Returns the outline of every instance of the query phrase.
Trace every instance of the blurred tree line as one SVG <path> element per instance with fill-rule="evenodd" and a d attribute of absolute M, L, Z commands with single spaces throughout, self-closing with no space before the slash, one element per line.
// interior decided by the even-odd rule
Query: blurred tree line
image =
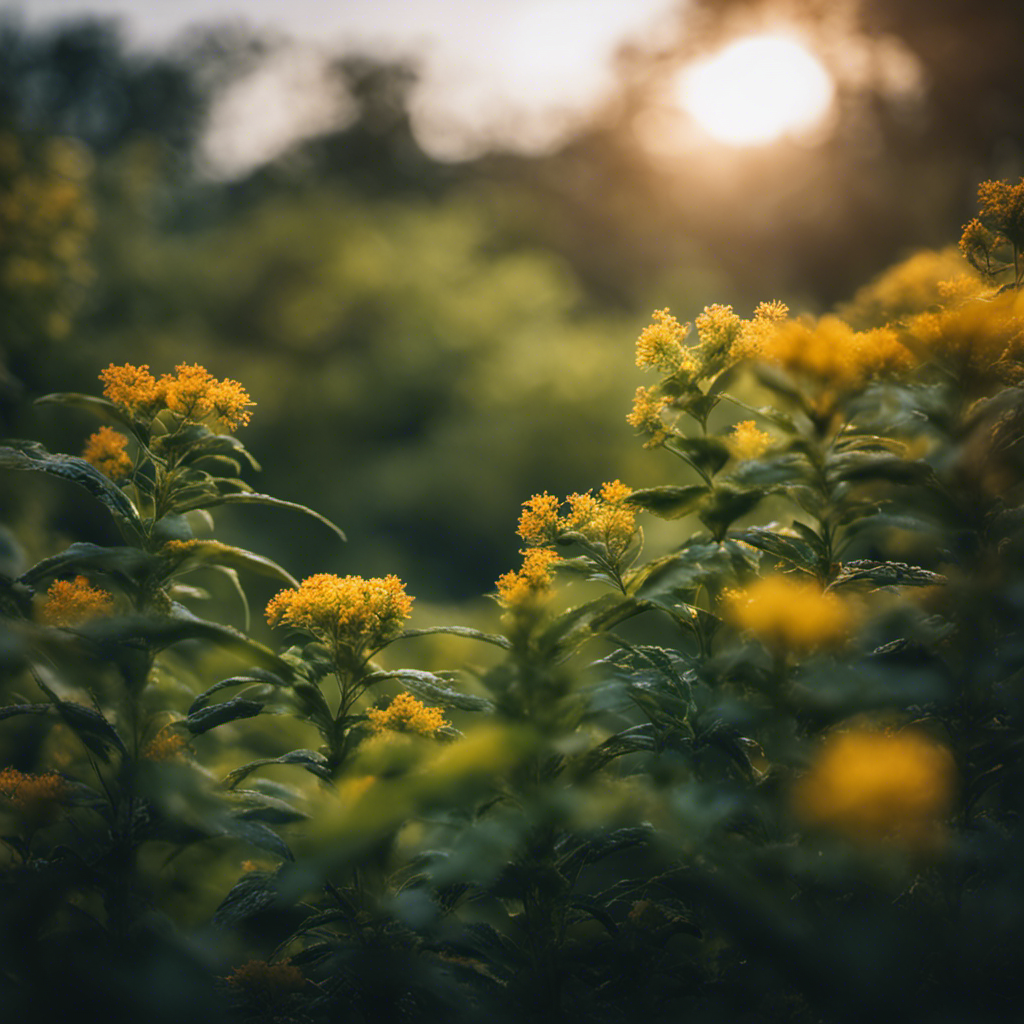
<path fill-rule="evenodd" d="M 701 154 L 659 161 L 639 142 L 638 126 L 655 90 L 687 54 L 713 42 L 737 12 L 755 16 L 770 4 L 698 3 L 673 46 L 621 53 L 619 94 L 557 151 L 539 156 L 494 153 L 453 165 L 432 159 L 416 141 L 409 113 L 416 68 L 355 55 L 340 56 L 333 69 L 356 115 L 236 181 L 215 181 L 202 174 L 200 148 L 210 107 L 225 88 L 258 65 L 278 43 L 239 29 L 196 30 L 171 51 L 145 57 L 127 48 L 115 24 L 96 21 L 35 33 L 9 21 L 0 32 L 0 185 L 3 195 L 0 282 L 6 373 L 0 387 L 5 432 L 43 436 L 55 427 L 35 421 L 29 399 L 48 390 L 89 390 L 107 362 L 148 362 L 160 373 L 181 362 L 202 362 L 215 374 L 243 379 L 259 404 L 246 443 L 265 455 L 261 489 L 317 506 L 345 527 L 353 543 L 325 560 L 320 534 L 281 533 L 272 519 L 238 521 L 239 543 L 266 551 L 299 575 L 312 569 L 401 574 L 427 599 L 478 594 L 514 560 L 510 529 L 524 495 L 584 489 L 613 471 L 637 487 L 649 482 L 623 421 L 636 381 L 621 374 L 622 352 L 656 305 L 695 311 L 711 301 L 731 302 L 745 315 L 759 299 L 778 297 L 799 308 L 829 306 L 907 249 L 946 243 L 970 214 L 977 179 L 1020 173 L 1024 90 L 1012 41 L 1022 15 L 1007 1 L 978 5 L 867 2 L 857 6 L 859 32 L 898 40 L 918 61 L 923 84 L 912 110 L 867 89 L 840 91 L 836 130 L 813 149 L 790 142 L 736 157 L 727 175 L 713 174 Z M 807 1 L 787 8 L 820 19 L 822 5 Z M 5 512 L 17 519 L 18 504 L 5 493 Z M 51 437 L 52 443 L 74 451 L 74 439 Z"/>

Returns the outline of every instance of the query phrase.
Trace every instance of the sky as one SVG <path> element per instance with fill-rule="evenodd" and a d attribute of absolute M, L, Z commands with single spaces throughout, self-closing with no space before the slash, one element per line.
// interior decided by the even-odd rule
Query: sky
<path fill-rule="evenodd" d="M 164 46 L 195 24 L 236 21 L 281 32 L 297 42 L 229 94 L 213 112 L 207 139 L 207 154 L 212 170 L 228 176 L 271 156 L 298 135 L 311 134 L 338 117 L 338 99 L 324 88 L 327 54 L 355 50 L 391 56 L 415 55 L 421 70 L 411 112 L 420 142 L 437 157 L 455 159 L 470 156 L 494 143 L 536 151 L 554 144 L 611 85 L 611 58 L 624 40 L 649 38 L 671 25 L 681 0 L 173 0 L 0 0 L 1 11 L 17 13 L 30 26 L 86 15 L 118 17 L 130 43 L 142 49 Z"/>

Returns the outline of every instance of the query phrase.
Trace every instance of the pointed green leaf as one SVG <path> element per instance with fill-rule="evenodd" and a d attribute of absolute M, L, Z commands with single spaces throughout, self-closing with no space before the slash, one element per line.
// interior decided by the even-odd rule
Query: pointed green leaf
<path fill-rule="evenodd" d="M 709 488 L 704 485 L 677 486 L 665 485 L 652 488 L 642 489 L 633 492 L 625 499 L 627 503 L 638 506 L 662 518 L 671 519 L 681 518 L 699 508 L 709 493 Z"/>
<path fill-rule="evenodd" d="M 84 459 L 72 456 L 49 453 L 42 445 L 34 442 L 13 441 L 0 448 L 0 469 L 26 470 L 41 472 L 68 480 L 86 489 L 112 512 L 119 523 L 128 526 L 136 536 L 143 536 L 143 527 L 137 511 L 127 495 L 108 478 Z"/>
<path fill-rule="evenodd" d="M 187 504 L 183 507 L 179 507 L 179 511 L 183 512 L 209 508 L 226 504 L 259 504 L 268 506 L 295 510 L 310 516 L 325 525 L 343 540 L 347 539 L 342 530 L 325 517 L 302 504 L 286 501 L 252 491 L 213 495 Z"/>

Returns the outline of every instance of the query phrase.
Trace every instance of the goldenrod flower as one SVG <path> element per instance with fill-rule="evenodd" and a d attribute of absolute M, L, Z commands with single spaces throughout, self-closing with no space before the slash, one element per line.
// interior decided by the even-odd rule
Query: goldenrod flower
<path fill-rule="evenodd" d="M 943 819 L 948 815 L 953 801 L 956 774 L 954 760 L 948 749 L 922 732 L 910 730 L 894 733 L 859 729 L 833 734 L 820 749 L 809 772 L 795 785 L 792 796 L 794 810 L 804 821 L 826 827 L 856 841 L 891 841 L 918 848 L 932 847 L 941 837 Z"/>
<path fill-rule="evenodd" d="M 375 732 L 382 733 L 386 731 L 399 732 L 410 732 L 425 736 L 433 736 L 441 729 L 448 725 L 440 708 L 426 706 L 415 697 L 407 692 L 402 692 L 395 697 L 386 709 L 368 708 L 367 716 Z"/>
<path fill-rule="evenodd" d="M 789 315 L 789 309 L 786 304 L 778 300 L 770 300 L 772 301 L 762 302 L 755 308 L 753 316 L 753 321 L 762 321 L 772 323 L 780 323 L 786 320 Z"/>
<path fill-rule="evenodd" d="M 684 368 L 691 371 L 696 370 L 696 363 L 690 351 L 684 347 L 683 343 L 689 331 L 689 324 L 681 325 L 667 308 L 653 312 L 654 322 L 643 330 L 637 340 L 636 347 L 636 366 L 643 368 L 655 368 L 666 374 L 672 374 Z"/>
<path fill-rule="evenodd" d="M 743 330 L 744 322 L 733 310 L 730 305 L 713 304 L 705 307 L 703 313 L 697 317 L 695 321 L 699 337 L 705 353 L 709 356 L 717 356 L 729 351 Z"/>
<path fill-rule="evenodd" d="M 76 625 L 96 617 L 110 614 L 113 609 L 113 597 L 106 591 L 92 586 L 84 576 L 77 576 L 71 581 L 55 581 L 49 588 L 39 613 L 41 621 L 47 624 L 62 627 Z"/>
<path fill-rule="evenodd" d="M 520 517 L 517 532 L 522 539 L 532 546 L 541 546 L 552 543 L 560 532 L 559 517 L 560 500 L 554 496 L 546 492 L 533 496 L 524 503 Z"/>
<path fill-rule="evenodd" d="M 251 418 L 250 408 L 255 404 L 240 383 L 231 379 L 218 380 L 199 364 L 182 364 L 177 365 L 174 374 L 163 374 L 158 382 L 150 373 L 148 365 L 137 367 L 127 364 L 120 366 L 111 365 L 99 375 L 105 384 L 104 396 L 135 416 L 152 416 L 165 407 L 185 420 L 198 423 L 211 420 L 229 431 L 248 423 Z"/>
<path fill-rule="evenodd" d="M 1024 242 L 1024 177 L 1018 184 L 1012 185 L 1008 182 L 993 180 L 983 182 L 979 185 L 978 194 L 981 218 L 1016 246 L 1020 247 Z"/>
<path fill-rule="evenodd" d="M 758 429 L 754 420 L 747 420 L 736 424 L 731 435 L 725 440 L 731 452 L 739 460 L 754 459 L 765 453 L 771 447 L 773 440 L 771 435 Z"/>
<path fill-rule="evenodd" d="M 404 584 L 393 574 L 383 578 L 341 577 L 329 574 L 317 574 L 303 581 L 298 588 L 281 591 L 267 604 L 266 615 L 269 625 L 286 624 L 304 629 L 336 649 L 342 647 L 354 652 L 373 651 L 399 632 L 404 622 L 411 614 L 413 599 L 404 592 Z"/>
<path fill-rule="evenodd" d="M 127 452 L 128 439 L 124 435 L 109 427 L 103 426 L 87 438 L 82 457 L 114 481 L 120 480 L 128 476 L 132 468 L 132 461 Z"/>
<path fill-rule="evenodd" d="M 547 493 L 532 496 L 524 505 L 519 524 L 519 535 L 532 547 L 546 547 L 568 532 L 582 534 L 587 541 L 605 544 L 614 558 L 619 556 L 628 546 L 636 531 L 635 520 L 637 510 L 624 502 L 633 489 L 617 480 L 603 484 L 598 497 L 589 492 L 571 494 L 567 497 L 568 511 L 564 516 L 560 515 L 561 503 L 558 498 Z"/>
<path fill-rule="evenodd" d="M 187 749 L 187 743 L 184 737 L 178 732 L 172 731 L 169 727 L 165 727 L 143 748 L 140 755 L 143 760 L 154 762 L 165 762 L 175 760 Z"/>
<path fill-rule="evenodd" d="M 118 366 L 112 363 L 98 375 L 104 385 L 103 394 L 109 401 L 134 415 L 143 414 L 151 414 L 162 399 L 162 389 L 149 370 L 148 363 L 138 367 L 128 364 Z"/>
<path fill-rule="evenodd" d="M 38 827 L 49 822 L 56 816 L 62 802 L 68 796 L 68 783 L 59 775 L 52 771 L 36 775 L 21 772 L 12 767 L 6 767 L 0 771 L 0 797 L 20 813 L 23 819 L 33 827 Z"/>
<path fill-rule="evenodd" d="M 644 448 L 654 447 L 663 442 L 668 435 L 662 417 L 662 412 L 668 403 L 667 399 L 658 393 L 657 387 L 646 388 L 638 387 L 635 393 L 633 408 L 626 420 L 630 425 L 651 435 L 650 439 L 645 443 Z"/>
<path fill-rule="evenodd" d="M 305 985 L 305 977 L 300 969 L 292 964 L 290 959 L 284 959 L 276 963 L 260 960 L 251 960 L 235 969 L 226 979 L 228 984 L 270 997 L 300 991 Z"/>
<path fill-rule="evenodd" d="M 778 651 L 803 652 L 817 648 L 838 646 L 847 639 L 854 624 L 853 610 L 838 596 L 825 592 L 814 582 L 789 576 L 771 575 L 758 580 L 742 590 L 726 592 L 723 615 L 739 628 L 751 632 L 768 646 Z"/>
<path fill-rule="evenodd" d="M 535 604 L 547 594 L 554 579 L 552 565 L 560 559 L 556 551 L 547 548 L 533 547 L 523 552 L 524 560 L 521 569 L 503 574 L 496 582 L 499 601 L 506 608 L 521 608 L 525 606 Z"/>

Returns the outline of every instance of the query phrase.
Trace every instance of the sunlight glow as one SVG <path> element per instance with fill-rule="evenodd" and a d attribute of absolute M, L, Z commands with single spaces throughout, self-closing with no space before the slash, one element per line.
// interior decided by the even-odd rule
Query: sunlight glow
<path fill-rule="evenodd" d="M 772 142 L 787 134 L 811 128 L 821 120 L 828 111 L 834 97 L 834 85 L 825 68 L 808 49 L 792 37 L 772 34 L 752 36 L 731 43 L 713 57 L 692 65 L 679 77 L 677 101 L 712 138 L 731 146 L 752 146 Z"/>

